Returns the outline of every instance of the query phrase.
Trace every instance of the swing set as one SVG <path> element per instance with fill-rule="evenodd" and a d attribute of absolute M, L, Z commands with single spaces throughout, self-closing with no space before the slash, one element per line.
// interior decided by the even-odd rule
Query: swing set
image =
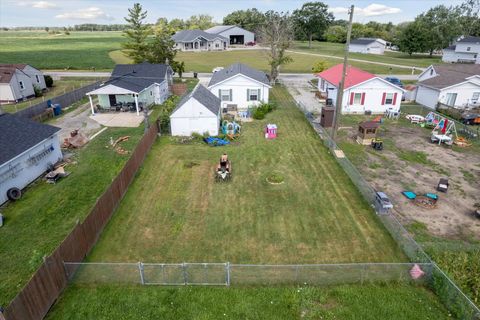
<path fill-rule="evenodd" d="M 455 122 L 448 119 L 434 112 L 430 112 L 425 118 L 425 125 L 433 127 L 431 134 L 431 140 L 434 144 L 438 142 L 439 146 L 443 142 L 448 145 L 451 145 L 453 142 L 453 135 L 457 141 L 458 139 L 457 131 L 456 129 Z"/>

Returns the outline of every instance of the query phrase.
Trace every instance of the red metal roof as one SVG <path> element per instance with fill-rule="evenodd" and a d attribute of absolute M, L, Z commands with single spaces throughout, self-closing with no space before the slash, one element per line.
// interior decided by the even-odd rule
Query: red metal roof
<path fill-rule="evenodd" d="M 370 79 L 376 77 L 375 75 L 357 68 L 351 66 L 347 66 L 347 70 L 346 75 L 344 89 L 351 87 Z M 316 75 L 316 76 L 325 80 L 338 87 L 342 77 L 343 64 L 339 64 L 321 72 Z"/>

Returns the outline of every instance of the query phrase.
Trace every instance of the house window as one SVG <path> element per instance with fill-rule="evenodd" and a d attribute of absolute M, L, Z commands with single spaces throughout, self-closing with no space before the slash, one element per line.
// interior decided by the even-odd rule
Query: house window
<path fill-rule="evenodd" d="M 385 97 L 385 103 L 386 105 L 390 105 L 393 104 L 393 100 L 394 94 L 392 93 L 387 93 Z"/>
<path fill-rule="evenodd" d="M 356 105 L 360 105 L 361 103 L 362 93 L 355 93 L 354 95 L 354 99 L 353 104 Z"/>
<path fill-rule="evenodd" d="M 480 92 L 474 92 L 472 96 L 472 99 L 471 99 L 473 103 L 477 103 L 480 97 Z"/>
<path fill-rule="evenodd" d="M 219 48 L 219 43 L 215 43 L 215 47 L 218 48 Z"/>
<path fill-rule="evenodd" d="M 325 81 L 323 78 L 321 81 L 321 88 L 323 89 L 325 86 Z"/>
<path fill-rule="evenodd" d="M 430 69 L 430 75 L 433 75 L 434 70 L 432 69 L 434 68 Z"/>
<path fill-rule="evenodd" d="M 19 81 L 19 85 L 21 89 L 24 89 L 24 85 L 23 81 Z"/>
<path fill-rule="evenodd" d="M 231 89 L 228 89 L 224 90 L 220 89 L 219 92 L 219 94 L 221 101 L 232 101 L 232 94 Z"/>
<path fill-rule="evenodd" d="M 247 101 L 258 101 L 260 98 L 260 89 L 247 89 Z"/>
<path fill-rule="evenodd" d="M 39 77 L 40 76 L 36 75 L 35 76 L 37 83 L 40 83 Z"/>
<path fill-rule="evenodd" d="M 447 93 L 446 95 L 446 99 L 445 103 L 449 106 L 453 106 L 455 105 L 455 101 L 457 96 L 457 93 Z"/>
<path fill-rule="evenodd" d="M 150 92 L 150 96 L 153 96 L 153 92 L 151 90 Z"/>
<path fill-rule="evenodd" d="M 467 47 L 466 51 L 471 51 L 471 47 Z"/>

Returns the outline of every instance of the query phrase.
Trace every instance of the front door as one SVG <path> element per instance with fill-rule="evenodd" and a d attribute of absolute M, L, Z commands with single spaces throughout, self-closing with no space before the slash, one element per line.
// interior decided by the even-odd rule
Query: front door
<path fill-rule="evenodd" d="M 116 95 L 109 95 L 110 106 L 115 106 L 117 102 L 116 99 Z"/>

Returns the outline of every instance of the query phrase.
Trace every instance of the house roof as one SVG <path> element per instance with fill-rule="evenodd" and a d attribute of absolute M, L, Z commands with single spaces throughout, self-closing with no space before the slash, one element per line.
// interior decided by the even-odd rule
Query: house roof
<path fill-rule="evenodd" d="M 345 80 L 344 89 L 346 89 L 361 83 L 368 80 L 376 77 L 375 75 L 357 68 L 348 65 Z M 316 75 L 319 77 L 338 87 L 342 77 L 343 68 L 343 64 L 339 64 L 321 72 Z"/>
<path fill-rule="evenodd" d="M 26 64 L 8 64 L 0 63 L 0 68 L 7 67 L 11 67 L 16 68 L 22 70 L 28 65 Z"/>
<path fill-rule="evenodd" d="M 351 40 L 350 44 L 354 44 L 363 45 L 369 44 L 374 42 L 378 39 L 372 38 L 359 38 L 357 39 Z"/>
<path fill-rule="evenodd" d="M 111 85 L 132 91 L 133 92 L 138 93 L 155 83 L 160 83 L 164 81 L 167 70 L 172 69 L 167 64 L 153 64 L 146 62 L 138 64 L 117 64 L 114 69 L 111 76 L 108 81 L 106 81 L 104 85 Z"/>
<path fill-rule="evenodd" d="M 0 83 L 10 83 L 11 80 L 17 69 L 14 67 L 0 67 Z"/>
<path fill-rule="evenodd" d="M 221 100 L 206 88 L 200 84 L 195 87 L 193 91 L 183 97 L 177 106 L 172 112 L 172 114 L 183 106 L 189 99 L 193 98 L 195 99 L 209 110 L 216 115 L 219 113 L 220 108 Z"/>
<path fill-rule="evenodd" d="M 430 87 L 436 89 L 442 89 L 457 84 L 467 81 L 466 79 L 472 76 L 480 75 L 480 65 L 476 64 L 447 64 L 443 65 L 432 65 L 437 75 L 436 76 L 419 82 L 419 84 L 425 86 Z"/>
<path fill-rule="evenodd" d="M 361 127 L 367 129 L 374 129 L 379 127 L 381 125 L 378 122 L 374 121 L 364 121 L 360 123 L 359 122 L 359 127 Z"/>
<path fill-rule="evenodd" d="M 450 50 L 454 51 L 456 49 L 456 45 L 452 45 L 448 47 L 443 49 L 444 50 Z"/>
<path fill-rule="evenodd" d="M 183 30 L 179 31 L 172 36 L 172 39 L 176 42 L 191 42 L 198 38 L 198 37 L 202 37 L 209 41 L 213 40 L 216 38 L 220 38 L 221 40 L 228 41 L 228 39 L 222 36 L 215 34 L 206 32 L 202 30 L 196 29 L 192 29 L 194 30 Z"/>
<path fill-rule="evenodd" d="M 480 37 L 468 36 L 464 38 L 456 42 L 459 43 L 480 43 Z"/>
<path fill-rule="evenodd" d="M 0 114 L 0 146 L 0 165 L 1 165 L 38 144 L 60 130 L 60 128 L 44 124 L 10 114 L 6 113 L 4 114 Z"/>
<path fill-rule="evenodd" d="M 214 34 L 218 34 L 225 31 L 230 29 L 234 27 L 236 27 L 236 25 L 218 25 L 205 30 L 205 32 L 211 33 Z"/>
<path fill-rule="evenodd" d="M 208 85 L 210 87 L 216 84 L 224 81 L 236 75 L 241 74 L 246 76 L 252 79 L 270 86 L 269 80 L 267 76 L 264 72 L 254 69 L 244 64 L 240 63 L 235 63 L 221 70 L 214 73 Z"/>

